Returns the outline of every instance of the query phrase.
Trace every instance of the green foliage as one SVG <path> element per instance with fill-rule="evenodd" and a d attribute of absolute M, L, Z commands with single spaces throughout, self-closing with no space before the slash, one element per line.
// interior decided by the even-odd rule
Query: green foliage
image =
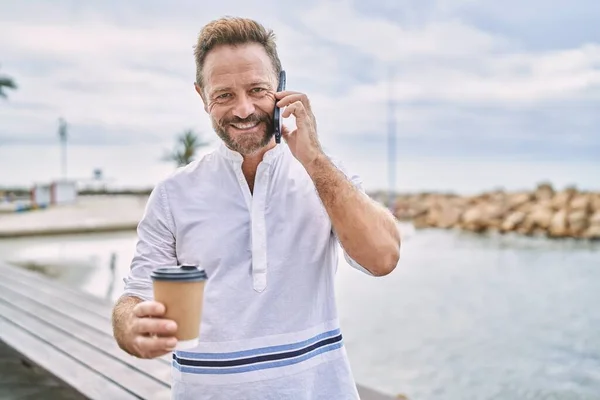
<path fill-rule="evenodd" d="M 175 148 L 164 157 L 164 161 L 175 162 L 178 167 L 184 166 L 193 161 L 198 149 L 209 145 L 209 142 L 202 139 L 201 136 L 192 130 L 187 130 L 180 134 L 177 139 Z"/>
<path fill-rule="evenodd" d="M 7 95 L 4 90 L 4 89 L 8 88 L 13 90 L 17 88 L 17 86 L 15 82 L 12 78 L 5 76 L 0 75 L 0 97 L 5 97 L 6 99 Z"/>

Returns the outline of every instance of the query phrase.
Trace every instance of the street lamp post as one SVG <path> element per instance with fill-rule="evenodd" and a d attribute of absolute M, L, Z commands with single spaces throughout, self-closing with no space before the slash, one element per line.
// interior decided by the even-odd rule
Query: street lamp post
<path fill-rule="evenodd" d="M 393 213 L 395 206 L 395 195 L 396 173 L 396 131 L 395 108 L 393 85 L 394 73 L 393 75 L 393 70 L 390 66 L 388 73 L 388 133 L 387 137 L 388 157 L 388 207 Z"/>
<path fill-rule="evenodd" d="M 59 120 L 59 128 L 58 132 L 61 145 L 61 164 L 62 176 L 65 181 L 67 178 L 67 124 L 65 120 L 61 117 Z"/>

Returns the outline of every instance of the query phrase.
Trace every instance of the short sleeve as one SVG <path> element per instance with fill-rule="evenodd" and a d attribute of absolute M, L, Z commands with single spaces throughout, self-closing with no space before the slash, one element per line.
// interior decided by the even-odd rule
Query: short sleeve
<path fill-rule="evenodd" d="M 174 225 L 168 204 L 167 194 L 163 183 L 161 181 L 153 190 L 148 199 L 144 213 L 137 227 L 137 233 L 138 237 L 129 272 L 124 279 L 125 286 L 123 296 L 135 296 L 145 300 L 153 300 L 152 282 L 150 276 L 151 271 L 157 267 L 177 266 L 177 262 L 175 242 Z"/>

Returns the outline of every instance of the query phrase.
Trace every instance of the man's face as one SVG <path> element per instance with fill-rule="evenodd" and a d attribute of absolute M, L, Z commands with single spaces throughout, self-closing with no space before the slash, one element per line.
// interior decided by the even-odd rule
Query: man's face
<path fill-rule="evenodd" d="M 203 71 L 204 87 L 197 89 L 204 101 L 205 109 L 209 114 L 215 131 L 228 147 L 244 156 L 255 153 L 266 146 L 271 140 L 273 136 L 273 125 L 272 120 L 275 101 L 276 80 L 271 61 L 263 48 L 257 44 L 248 44 L 239 46 L 220 46 L 210 51 L 206 58 Z"/>

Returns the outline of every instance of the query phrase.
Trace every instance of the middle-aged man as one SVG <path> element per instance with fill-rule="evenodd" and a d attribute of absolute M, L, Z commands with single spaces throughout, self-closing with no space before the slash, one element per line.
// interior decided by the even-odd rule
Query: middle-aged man
<path fill-rule="evenodd" d="M 138 229 L 138 241 L 123 294 L 115 306 L 113 316 L 114 336 L 122 349 L 140 358 L 157 358 L 174 350 L 176 324 L 163 318 L 165 306 L 154 301 L 150 276 L 152 268 L 188 264 L 201 266 L 207 273 L 199 346 L 187 351 L 174 351 L 172 395 L 174 399 L 311 399 L 358 399 L 358 395 L 342 339 L 335 298 L 334 279 L 338 263 L 338 240 L 350 265 L 370 276 L 386 276 L 398 265 L 401 238 L 393 216 L 364 193 L 358 176 L 350 175 L 322 151 L 317 134 L 317 125 L 307 95 L 292 91 L 276 92 L 280 65 L 273 33 L 252 19 L 223 18 L 207 24 L 200 33 L 195 51 L 196 67 L 196 89 L 222 143 L 217 150 L 182 168 L 155 186 Z M 285 143 L 277 144 L 273 136 L 273 109 L 280 106 L 283 118 L 296 117 L 296 129 L 283 128 Z"/>

